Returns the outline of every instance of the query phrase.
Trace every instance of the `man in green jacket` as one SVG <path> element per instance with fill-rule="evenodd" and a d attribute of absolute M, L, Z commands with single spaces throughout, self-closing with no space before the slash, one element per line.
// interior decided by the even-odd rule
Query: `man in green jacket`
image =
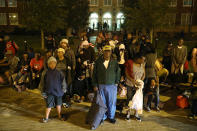
<path fill-rule="evenodd" d="M 104 116 L 103 120 L 109 118 L 110 122 L 114 124 L 116 123 L 115 114 L 116 109 L 117 91 L 117 84 L 119 83 L 120 77 L 120 70 L 117 61 L 112 59 L 111 56 L 112 53 L 110 44 L 103 47 L 103 56 L 100 57 L 96 60 L 94 69 L 93 74 L 93 79 L 94 91 L 99 90 L 99 92 L 101 96 L 103 101 L 106 105 L 108 109 L 106 114 Z"/>

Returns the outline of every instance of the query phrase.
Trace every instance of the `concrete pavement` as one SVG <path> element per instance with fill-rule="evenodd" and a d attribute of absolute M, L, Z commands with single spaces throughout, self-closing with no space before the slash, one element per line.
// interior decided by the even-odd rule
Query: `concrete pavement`
<path fill-rule="evenodd" d="M 85 124 L 85 118 L 90 104 L 88 103 L 73 104 L 71 108 L 67 109 L 63 107 L 63 114 L 67 114 L 66 115 L 68 119 L 65 121 L 61 121 L 55 118 L 56 114 L 55 108 L 51 115 L 52 119 L 47 123 L 41 123 L 40 120 L 44 115 L 45 107 L 45 103 L 39 93 L 34 93 L 27 91 L 19 93 L 10 88 L 0 88 L 0 131 L 46 131 L 78 131 L 82 131 L 89 130 L 89 126 Z M 188 120 L 186 117 L 188 113 L 188 109 L 176 109 L 178 108 L 168 110 L 164 108 L 160 113 L 153 111 L 149 113 L 145 112 L 145 110 L 142 118 L 142 122 L 138 122 L 134 120 L 128 122 L 124 120 L 124 117 L 117 115 L 117 124 L 114 125 L 105 120 L 105 124 L 101 126 L 96 130 L 101 131 L 134 131 L 132 130 L 139 131 L 180 131 L 178 130 L 185 131 L 197 131 L 197 120 Z"/>

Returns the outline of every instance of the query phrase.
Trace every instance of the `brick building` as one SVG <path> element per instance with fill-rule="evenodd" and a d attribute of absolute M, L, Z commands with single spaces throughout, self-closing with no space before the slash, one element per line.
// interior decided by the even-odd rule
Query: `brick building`
<path fill-rule="evenodd" d="M 97 29 L 97 24 L 99 21 L 102 25 L 105 21 L 108 25 L 109 30 L 114 30 L 116 26 L 117 30 L 120 30 L 121 24 L 124 23 L 124 16 L 121 10 L 121 9 L 123 6 L 123 0 L 89 0 L 90 11 L 89 26 L 89 27 L 93 28 L 93 24 Z"/>
<path fill-rule="evenodd" d="M 162 28 L 161 31 L 173 32 L 172 31 L 178 32 L 182 31 L 186 32 L 190 31 L 193 32 L 197 32 L 197 0 L 171 0 L 171 2 L 169 6 L 172 8 L 172 13 L 170 13 L 168 14 L 169 22 L 168 20 L 170 27 L 168 28 Z"/>
<path fill-rule="evenodd" d="M 13 30 L 16 26 L 19 26 L 20 22 L 20 12 L 19 8 L 23 7 L 22 6 L 22 4 L 20 4 L 19 0 L 0 0 L 0 31 L 9 31 Z"/>
<path fill-rule="evenodd" d="M 123 24 L 124 22 L 124 15 L 122 11 L 121 10 L 123 6 L 124 0 L 89 0 L 90 11 L 89 24 L 88 26 L 91 28 L 97 29 L 98 23 L 103 24 L 105 21 L 108 25 L 108 29 L 111 30 L 120 30 L 122 22 Z M 197 0 L 171 0 L 171 2 L 169 6 L 173 9 L 173 12 L 168 14 L 169 21 L 168 22 L 170 26 L 169 28 L 163 28 L 159 29 L 159 31 L 163 31 L 170 32 L 174 31 L 178 32 L 182 31 L 186 32 L 190 31 L 193 32 L 197 32 Z M 20 0 L 0 0 L 0 31 L 4 30 L 6 31 L 20 25 L 20 9 L 22 8 L 23 4 L 20 3 Z"/>

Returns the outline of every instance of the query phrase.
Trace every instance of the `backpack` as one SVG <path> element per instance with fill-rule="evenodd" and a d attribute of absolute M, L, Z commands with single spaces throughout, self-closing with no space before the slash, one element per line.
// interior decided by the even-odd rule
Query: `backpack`
<path fill-rule="evenodd" d="M 178 97 L 177 95 L 176 105 L 181 108 L 187 108 L 189 105 L 188 99 L 185 97 L 181 95 L 179 95 Z"/>

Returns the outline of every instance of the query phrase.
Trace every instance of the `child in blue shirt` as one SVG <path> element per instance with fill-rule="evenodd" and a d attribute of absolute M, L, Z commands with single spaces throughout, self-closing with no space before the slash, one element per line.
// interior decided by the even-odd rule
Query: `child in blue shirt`
<path fill-rule="evenodd" d="M 49 118 L 49 113 L 50 115 L 51 108 L 56 107 L 58 115 L 58 118 L 61 119 L 61 113 L 62 97 L 63 95 L 66 91 L 66 84 L 64 75 L 59 71 L 56 69 L 57 61 L 54 56 L 53 58 L 53 56 L 49 58 L 47 63 L 49 68 L 44 77 L 44 87 L 43 91 L 44 91 L 43 95 L 46 100 L 46 107 L 47 105 L 46 111 L 46 115 L 44 119 L 43 117 L 43 121 L 44 123 L 48 122 Z"/>

